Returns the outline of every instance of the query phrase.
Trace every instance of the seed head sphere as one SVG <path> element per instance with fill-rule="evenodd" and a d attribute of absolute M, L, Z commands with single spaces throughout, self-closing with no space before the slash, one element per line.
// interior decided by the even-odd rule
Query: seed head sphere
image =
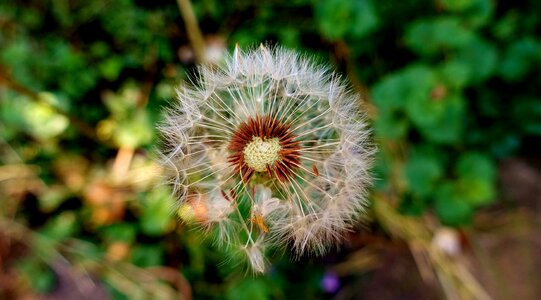
<path fill-rule="evenodd" d="M 162 160 L 178 202 L 178 212 L 183 219 L 194 222 L 215 238 L 218 244 L 238 250 L 254 272 L 264 272 L 267 264 L 266 249 L 289 249 L 296 256 L 307 254 L 321 255 L 340 244 L 344 234 L 350 230 L 366 206 L 367 189 L 371 182 L 370 168 L 375 150 L 369 140 L 370 132 L 366 124 L 360 96 L 350 90 L 344 80 L 324 66 L 317 65 L 307 58 L 288 49 L 260 47 L 243 53 L 238 47 L 222 66 L 201 66 L 191 86 L 179 88 L 177 102 L 166 110 L 165 120 L 160 128 L 163 137 Z"/>

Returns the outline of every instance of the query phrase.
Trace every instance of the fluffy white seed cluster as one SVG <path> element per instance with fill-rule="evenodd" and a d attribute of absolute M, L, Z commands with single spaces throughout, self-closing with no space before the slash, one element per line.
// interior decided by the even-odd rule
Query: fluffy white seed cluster
<path fill-rule="evenodd" d="M 263 47 L 243 53 L 237 48 L 221 67 L 202 66 L 192 86 L 179 88 L 177 103 L 167 110 L 165 121 L 161 127 L 164 142 L 162 162 L 168 171 L 178 201 L 181 218 L 193 220 L 215 237 L 218 243 L 240 250 L 254 271 L 263 272 L 266 266 L 265 251 L 272 248 L 290 249 L 296 257 L 307 253 L 322 254 L 339 244 L 344 234 L 349 231 L 366 205 L 367 188 L 372 180 L 369 171 L 374 151 L 369 141 L 369 131 L 365 123 L 359 96 L 348 89 L 341 79 L 327 68 L 315 64 L 310 60 L 291 51 L 278 48 Z M 260 116 L 268 116 L 282 124 L 286 124 L 298 143 L 298 163 L 288 166 L 292 175 L 282 181 L 263 171 L 276 160 L 280 148 L 279 137 L 248 137 L 251 146 L 245 147 L 245 163 L 258 173 L 246 181 L 228 158 L 232 153 L 229 144 L 233 135 L 243 123 Z M 185 211 L 191 211 L 190 218 L 185 217 Z M 271 146 L 273 151 L 262 151 Z"/>

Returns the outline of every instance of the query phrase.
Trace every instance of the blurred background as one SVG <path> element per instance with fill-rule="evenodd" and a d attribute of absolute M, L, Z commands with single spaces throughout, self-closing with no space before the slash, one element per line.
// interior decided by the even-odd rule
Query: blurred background
<path fill-rule="evenodd" d="M 540 1 L 454 0 L 259 0 L 153 0 L 78 0 L 20 1 L 0 0 L 0 299 L 541 299 L 541 5 Z M 181 223 L 172 208 L 169 186 L 161 185 L 160 170 L 154 159 L 158 139 L 156 128 L 162 108 L 174 101 L 174 89 L 196 73 L 196 62 L 217 63 L 238 44 L 242 48 L 278 44 L 310 55 L 350 78 L 352 88 L 363 94 L 380 152 L 374 169 L 375 183 L 367 216 L 339 249 L 323 257 L 274 257 L 272 269 L 264 276 L 248 276 L 234 261 L 224 261 L 226 254 L 198 232 Z"/>

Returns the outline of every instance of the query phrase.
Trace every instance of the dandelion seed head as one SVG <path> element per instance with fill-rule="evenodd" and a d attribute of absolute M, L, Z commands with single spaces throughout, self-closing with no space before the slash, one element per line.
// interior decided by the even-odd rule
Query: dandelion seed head
<path fill-rule="evenodd" d="M 296 257 L 309 253 L 320 255 L 339 244 L 345 233 L 350 230 L 366 206 L 367 191 L 371 181 L 370 169 L 374 150 L 369 141 L 370 132 L 365 122 L 359 96 L 352 92 L 344 80 L 324 66 L 317 65 L 307 58 L 281 48 L 262 47 L 244 52 L 237 48 L 221 67 L 201 66 L 191 86 L 185 85 L 177 91 L 178 102 L 166 110 L 164 121 L 160 129 L 163 136 L 162 164 L 169 171 L 170 181 L 180 204 L 192 203 L 195 195 L 204 209 L 204 218 L 195 218 L 203 228 L 216 228 L 222 244 L 237 243 L 255 272 L 264 272 L 266 264 L 263 248 L 290 249 Z"/>

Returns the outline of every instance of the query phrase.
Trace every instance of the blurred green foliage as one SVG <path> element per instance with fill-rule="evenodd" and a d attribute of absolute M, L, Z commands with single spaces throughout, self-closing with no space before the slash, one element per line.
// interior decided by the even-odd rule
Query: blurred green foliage
<path fill-rule="evenodd" d="M 160 107 L 166 106 L 174 95 L 174 87 L 194 71 L 193 54 L 175 1 L 78 1 L 57 0 L 53 1 L 0 1 L 0 8 L 0 101 L 0 136 L 3 146 L 9 145 L 17 155 L 16 159 L 2 152 L 2 164 L 21 163 L 40 166 L 39 181 L 42 187 L 29 193 L 16 217 L 53 244 L 76 239 L 90 242 L 85 255 L 93 260 L 111 257 L 142 267 L 165 265 L 181 267 L 199 298 L 258 299 L 294 297 L 315 298 L 326 294 L 319 286 L 325 267 L 305 262 L 293 264 L 285 259 L 278 263 L 268 278 L 246 278 L 235 273 L 236 262 L 230 262 L 231 267 L 215 267 L 222 257 L 208 244 L 200 243 L 203 236 L 176 223 L 167 188 L 142 175 L 152 163 L 151 151 L 156 143 L 155 127 L 160 118 Z M 262 43 L 279 44 L 312 54 L 337 65 L 338 70 L 348 74 L 357 88 L 370 90 L 366 100 L 377 108 L 373 119 L 374 137 L 380 148 L 375 189 L 379 193 L 397 193 L 402 213 L 417 215 L 434 212 L 444 225 L 470 225 L 474 211 L 498 199 L 497 164 L 504 157 L 536 153 L 541 134 L 541 40 L 539 36 L 541 3 L 532 0 L 515 3 L 489 0 L 385 1 L 362 0 L 294 1 L 200 0 L 193 3 L 208 44 L 222 53 L 237 43 L 244 48 Z M 19 268 L 37 292 L 49 292 L 55 283 L 51 270 L 40 260 L 31 256 L 21 262 Z M 113 184 L 111 166 L 118 157 L 117 149 L 132 149 L 134 170 L 141 170 L 130 183 L 119 188 Z M 84 135 L 68 115 L 95 129 L 96 137 Z M 106 285 L 119 297 L 128 296 L 112 279 Z M 296 268 L 303 268 L 302 276 L 290 282 Z M 119 172 L 130 180 L 131 173 Z M 31 203 L 34 196 L 40 205 Z"/>

